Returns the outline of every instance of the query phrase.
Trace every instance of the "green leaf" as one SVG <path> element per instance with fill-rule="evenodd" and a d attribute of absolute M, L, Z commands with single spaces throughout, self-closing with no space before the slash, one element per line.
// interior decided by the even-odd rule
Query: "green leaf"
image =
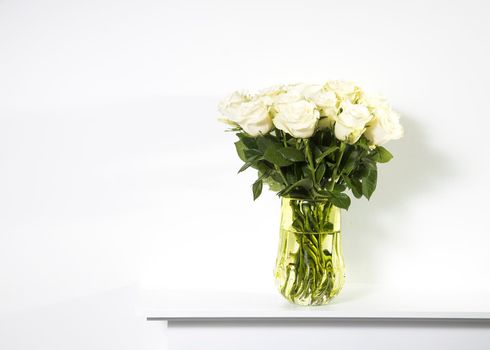
<path fill-rule="evenodd" d="M 273 170 L 269 164 L 268 162 L 262 161 L 262 158 L 259 158 L 257 161 L 252 164 L 252 167 L 256 169 L 261 173 L 271 172 Z"/>
<path fill-rule="evenodd" d="M 349 155 L 344 165 L 343 166 L 342 172 L 346 174 L 349 174 L 358 164 L 359 151 L 353 150 Z"/>
<path fill-rule="evenodd" d="M 244 151 L 244 155 L 249 158 L 257 156 L 262 156 L 262 152 L 258 151 L 260 150 L 252 149 L 245 149 Z"/>
<path fill-rule="evenodd" d="M 341 192 L 345 191 L 346 187 L 346 185 L 340 183 L 336 183 L 334 186 L 334 192 Z"/>
<path fill-rule="evenodd" d="M 303 178 L 292 185 L 293 188 L 298 187 L 302 187 L 307 190 L 311 189 L 313 187 L 313 183 L 311 179 L 312 178 Z"/>
<path fill-rule="evenodd" d="M 282 196 L 287 194 L 297 187 L 302 187 L 306 189 L 307 190 L 311 189 L 313 187 L 313 183 L 311 179 L 312 178 L 303 178 L 282 190 L 283 191 L 278 192 L 277 195 Z"/>
<path fill-rule="evenodd" d="M 370 151 L 370 146 L 368 141 L 365 136 L 362 136 L 358 141 L 356 144 L 358 146 L 362 149 L 366 151 Z"/>
<path fill-rule="evenodd" d="M 319 155 L 316 159 L 316 163 L 318 164 L 327 156 L 334 152 L 338 149 L 338 148 L 339 147 L 334 145 L 329 147 Z"/>
<path fill-rule="evenodd" d="M 346 209 L 346 211 L 349 207 L 351 203 L 350 197 L 346 194 L 340 192 L 328 191 L 327 197 L 332 204 L 339 208 Z"/>
<path fill-rule="evenodd" d="M 272 170 L 267 170 L 266 172 L 262 173 L 259 171 L 258 173 L 259 177 L 258 180 L 262 180 L 266 178 L 271 175 Z"/>
<path fill-rule="evenodd" d="M 275 181 L 274 180 L 271 176 L 274 170 L 268 169 L 264 171 L 266 172 L 261 172 L 259 169 L 258 173 L 259 177 L 258 180 L 261 180 L 268 185 L 270 189 L 276 192 L 282 189 L 283 185 L 282 184 Z"/>
<path fill-rule="evenodd" d="M 381 146 L 377 146 L 377 147 L 372 154 L 372 159 L 377 162 L 380 163 L 385 163 L 390 161 L 393 157 L 393 155 L 385 148 Z"/>
<path fill-rule="evenodd" d="M 366 176 L 363 177 L 362 182 L 362 192 L 365 197 L 369 200 L 372 194 L 376 188 L 377 180 L 377 170 L 375 169 L 371 169 Z"/>
<path fill-rule="evenodd" d="M 303 176 L 303 177 L 307 177 L 311 175 L 311 171 L 309 167 L 306 164 L 301 167 L 301 172 Z"/>
<path fill-rule="evenodd" d="M 349 176 L 343 175 L 342 177 L 347 186 L 349 187 L 353 194 L 356 198 L 360 198 L 362 195 L 362 184 L 358 179 L 352 178 L 352 180 Z"/>
<path fill-rule="evenodd" d="M 366 169 L 370 170 L 374 169 L 375 171 L 377 168 L 377 166 L 375 161 L 367 157 L 363 159 L 363 165 L 364 165 Z"/>
<path fill-rule="evenodd" d="M 242 141 L 236 141 L 235 144 L 236 150 L 239 157 L 242 161 L 247 162 L 247 158 L 245 154 L 246 147 Z"/>
<path fill-rule="evenodd" d="M 244 171 L 249 168 L 252 164 L 252 162 L 246 162 L 246 163 L 242 165 L 243 166 L 239 169 L 238 173 L 240 173 Z"/>
<path fill-rule="evenodd" d="M 238 173 L 240 173 L 247 169 L 248 167 L 252 166 L 258 161 L 262 159 L 261 155 L 257 155 L 248 159 L 246 163 L 239 169 Z"/>
<path fill-rule="evenodd" d="M 282 148 L 278 149 L 278 152 L 286 159 L 292 162 L 300 162 L 305 160 L 305 157 L 303 153 L 299 150 L 293 147 L 284 147 L 286 148 Z"/>
<path fill-rule="evenodd" d="M 313 152 L 313 156 L 315 160 L 316 159 L 320 157 L 322 153 L 322 152 L 327 148 L 321 145 L 319 145 L 312 148 Z"/>
<path fill-rule="evenodd" d="M 249 149 L 257 149 L 257 143 L 256 139 L 252 137 L 242 133 L 238 133 L 237 135 L 244 145 Z"/>
<path fill-rule="evenodd" d="M 293 137 L 291 137 L 286 143 L 289 145 L 293 146 L 298 143 L 298 139 L 297 139 Z"/>
<path fill-rule="evenodd" d="M 276 192 L 277 192 L 283 189 L 284 187 L 284 185 L 282 183 L 275 180 L 271 177 L 268 177 L 263 180 L 269 187 L 270 190 Z"/>
<path fill-rule="evenodd" d="M 281 144 L 279 143 L 267 136 L 260 136 L 256 138 L 257 145 L 260 151 L 265 152 L 269 149 L 272 148 L 280 148 Z"/>
<path fill-rule="evenodd" d="M 252 187 L 253 193 L 253 199 L 255 200 L 261 195 L 263 186 L 263 182 L 262 179 L 260 179 L 254 182 Z"/>
<path fill-rule="evenodd" d="M 318 167 L 315 172 L 315 178 L 317 183 L 320 183 L 323 178 L 324 174 L 325 174 L 326 168 L 325 163 L 321 163 Z"/>
<path fill-rule="evenodd" d="M 277 171 L 275 171 L 270 174 L 272 175 L 270 175 L 273 180 L 281 184 L 287 185 L 288 184 L 284 184 L 284 180 L 283 179 Z"/>
<path fill-rule="evenodd" d="M 271 147 L 266 150 L 264 154 L 264 159 L 275 165 L 279 166 L 279 167 L 291 165 L 292 163 L 291 161 L 287 159 L 279 152 L 278 153 L 278 149 Z"/>
<path fill-rule="evenodd" d="M 285 177 L 287 181 L 288 184 L 292 184 L 296 182 L 297 180 L 297 178 L 294 172 L 290 171 L 286 171 L 288 172 L 285 172 Z"/>

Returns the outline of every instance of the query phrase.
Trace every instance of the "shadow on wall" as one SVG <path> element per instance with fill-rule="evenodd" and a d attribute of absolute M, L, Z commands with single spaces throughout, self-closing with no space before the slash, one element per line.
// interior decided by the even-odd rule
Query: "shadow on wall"
<path fill-rule="evenodd" d="M 455 174 L 444 154 L 440 154 L 430 147 L 426 141 L 428 137 L 424 131 L 422 126 L 404 115 L 402 120 L 405 130 L 405 136 L 401 139 L 388 143 L 387 148 L 394 154 L 394 159 L 390 163 L 379 165 L 377 189 L 369 202 L 365 199 L 354 201 L 349 211 L 343 215 L 344 251 L 346 259 L 347 279 L 354 282 L 377 283 L 390 283 L 383 280 L 384 261 L 387 251 L 394 241 L 403 242 L 405 247 L 401 254 L 407 254 L 407 259 L 414 259 L 411 247 L 420 243 L 412 240 L 405 234 L 406 230 L 415 229 L 422 223 L 412 221 L 410 212 L 413 208 L 413 204 L 429 194 L 434 197 L 441 188 L 440 179 L 446 178 Z"/>

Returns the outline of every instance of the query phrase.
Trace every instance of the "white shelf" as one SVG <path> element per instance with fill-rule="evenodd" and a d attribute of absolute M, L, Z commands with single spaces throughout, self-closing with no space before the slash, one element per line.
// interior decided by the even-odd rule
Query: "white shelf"
<path fill-rule="evenodd" d="M 148 320 L 185 320 L 240 319 L 347 319 L 355 318 L 366 319 L 471 319 L 490 320 L 490 291 L 471 291 L 467 292 L 447 291 L 421 291 L 396 288 L 383 288 L 370 285 L 353 284 L 346 285 L 338 297 L 332 300 L 330 304 L 323 306 L 305 307 L 297 306 L 287 302 L 279 293 L 273 290 L 267 293 L 223 292 L 213 292 L 143 291 L 140 299 L 142 309 Z"/>

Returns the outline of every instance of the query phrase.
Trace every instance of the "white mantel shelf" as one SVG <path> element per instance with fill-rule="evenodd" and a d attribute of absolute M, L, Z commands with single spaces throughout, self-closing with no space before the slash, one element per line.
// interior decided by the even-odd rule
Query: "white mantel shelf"
<path fill-rule="evenodd" d="M 340 295 L 325 306 L 306 307 L 296 306 L 285 301 L 279 293 L 273 290 L 265 293 L 253 292 L 214 292 L 144 291 L 141 295 L 141 310 L 148 320 L 180 321 L 231 320 L 285 320 L 360 319 L 444 319 L 490 321 L 490 291 L 443 291 L 412 290 L 396 288 L 383 288 L 370 285 L 352 284 L 345 286 Z"/>

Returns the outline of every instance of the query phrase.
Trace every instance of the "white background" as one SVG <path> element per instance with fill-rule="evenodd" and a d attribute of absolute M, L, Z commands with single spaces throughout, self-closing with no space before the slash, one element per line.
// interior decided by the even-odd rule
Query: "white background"
<path fill-rule="evenodd" d="M 251 196 L 252 171 L 236 176 L 240 163 L 234 151 L 233 139 L 217 121 L 216 105 L 220 98 L 235 89 L 260 88 L 278 83 L 313 82 L 339 78 L 353 80 L 372 90 L 384 92 L 402 115 L 406 138 L 388 145 L 396 158 L 380 169 L 378 189 L 370 202 L 359 199 L 343 217 L 344 248 L 348 280 L 405 288 L 484 290 L 490 287 L 487 200 L 490 196 L 488 164 L 490 8 L 487 1 L 183 1 L 0 1 L 0 349 L 151 349 L 164 347 L 160 328 L 149 324 L 134 311 L 139 287 L 194 290 L 268 290 L 273 288 L 272 272 L 278 234 L 279 200 L 268 191 L 254 204 Z"/>

